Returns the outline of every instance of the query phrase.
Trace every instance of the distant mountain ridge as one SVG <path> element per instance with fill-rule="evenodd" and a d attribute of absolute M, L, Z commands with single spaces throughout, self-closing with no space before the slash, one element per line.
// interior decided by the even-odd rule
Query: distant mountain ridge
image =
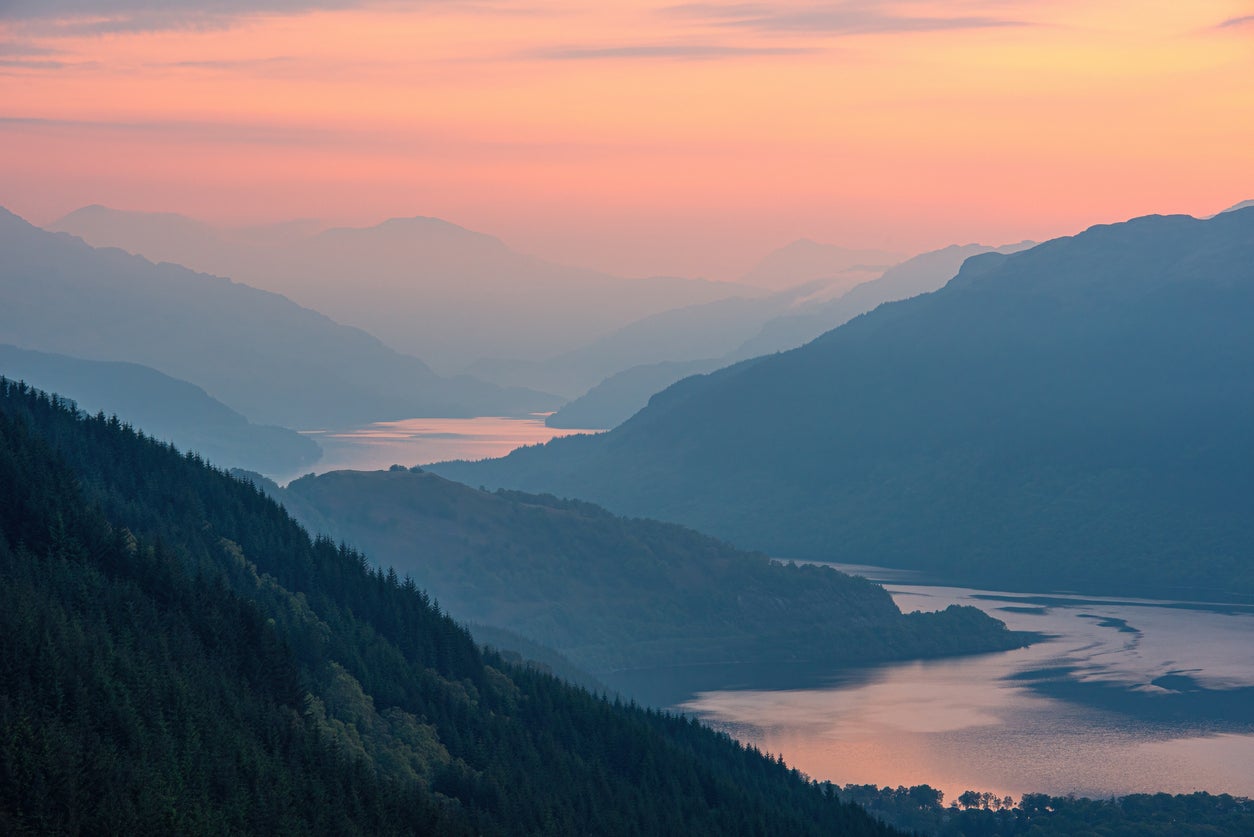
<path fill-rule="evenodd" d="M 646 405 L 649 398 L 688 376 L 708 373 L 726 365 L 722 358 L 689 361 L 642 364 L 616 373 L 546 417 L 546 426 L 564 429 L 612 429 L 628 419 Z"/>
<path fill-rule="evenodd" d="M 470 367 L 470 373 L 494 382 L 518 380 L 532 387 L 572 397 L 580 396 L 618 373 L 649 364 L 683 364 L 720 357 L 732 351 L 773 318 L 797 305 L 799 300 L 825 283 L 816 282 L 771 294 L 728 298 L 671 309 L 635 321 L 576 349 L 538 363 L 482 361 Z"/>
<path fill-rule="evenodd" d="M 552 408 L 557 399 L 530 391 L 505 389 L 466 377 L 443 379 L 418 359 L 399 354 L 361 330 L 344 326 L 279 295 L 170 264 L 159 264 L 113 249 L 96 249 L 69 235 L 45 232 L 0 209 L 0 247 L 6 255 L 0 266 L 0 286 L 6 304 L 0 310 L 0 343 L 91 359 L 134 362 L 191 382 L 255 421 L 303 429 L 420 416 L 518 415 Z"/>
<path fill-rule="evenodd" d="M 846 293 L 826 302 L 794 312 L 786 312 L 767 322 L 756 336 L 740 345 L 728 360 L 741 360 L 764 354 L 793 349 L 844 323 L 885 303 L 901 300 L 940 289 L 955 276 L 968 258 L 990 252 L 1009 254 L 1034 246 L 1034 242 L 1026 241 L 997 247 L 978 244 L 954 245 L 915 256 L 885 270 L 881 276 L 850 288 Z"/>
<path fill-rule="evenodd" d="M 866 272 L 877 274 L 902 260 L 902 254 L 872 249 L 855 249 L 820 243 L 803 237 L 771 252 L 740 278 L 744 284 L 769 288 L 778 291 L 821 279 L 830 281 L 841 291 L 867 280 Z"/>
<path fill-rule="evenodd" d="M 942 290 L 879 307 L 800 348 L 685 380 L 654 397 L 648 407 L 609 434 L 565 438 L 480 464 L 444 463 L 431 469 L 466 482 L 586 498 L 622 513 L 674 520 L 776 555 L 927 569 L 972 583 L 1198 596 L 1254 593 L 1254 432 L 1254 208 L 1200 220 L 1186 216 L 1151 216 L 1091 229 L 1014 254 L 975 255 Z"/>
<path fill-rule="evenodd" d="M 149 437 L 172 442 L 182 450 L 195 452 L 219 468 L 244 467 L 274 474 L 292 471 L 317 461 L 321 454 L 319 446 L 308 437 L 280 427 L 255 425 L 196 386 L 137 364 L 87 360 L 0 345 L 0 375 L 73 399 L 79 408 L 90 414 L 124 415 Z"/>
<path fill-rule="evenodd" d="M 548 417 L 549 426 L 564 428 L 615 427 L 646 405 L 649 397 L 688 375 L 707 373 L 747 358 L 792 349 L 881 304 L 936 290 L 952 278 L 966 258 L 986 252 L 1012 253 L 1031 246 L 1030 242 L 994 247 L 975 244 L 949 247 L 913 257 L 829 300 L 796 306 L 781 305 L 774 314 L 759 303 L 756 309 L 759 324 L 754 335 L 743 340 L 733 331 L 734 347 L 716 357 L 645 364 L 626 369 L 605 380 Z M 804 295 L 805 287 L 796 289 Z"/>
<path fill-rule="evenodd" d="M 178 216 L 127 212 L 95 206 L 73 212 L 51 225 L 52 229 L 72 233 L 95 245 L 114 246 L 152 258 L 218 274 L 284 295 L 347 324 L 366 329 L 396 350 L 419 357 L 445 374 L 464 371 L 480 357 L 539 361 L 581 346 L 631 322 L 665 310 L 755 292 L 749 288 L 728 283 L 669 277 L 631 279 L 552 263 L 511 250 L 500 239 L 431 217 L 394 218 L 370 227 L 298 228 L 267 238 L 217 228 Z"/>

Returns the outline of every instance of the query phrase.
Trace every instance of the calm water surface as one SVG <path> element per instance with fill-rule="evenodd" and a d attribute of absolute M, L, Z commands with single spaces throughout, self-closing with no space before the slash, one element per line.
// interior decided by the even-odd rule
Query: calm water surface
<path fill-rule="evenodd" d="M 882 666 L 821 685 L 794 689 L 729 689 L 699 692 L 678 706 L 769 752 L 783 754 L 787 762 L 819 780 L 896 786 L 926 783 L 943 790 L 950 799 L 967 788 L 1019 796 L 1026 791 L 1097 796 L 1155 791 L 1178 793 L 1203 790 L 1254 797 L 1254 607 L 1056 595 L 1040 596 L 910 584 L 863 568 L 861 573 L 884 581 L 903 611 L 941 609 L 952 603 L 973 604 L 1018 629 L 1049 633 L 1053 638 L 1024 650 L 973 657 Z"/>
<path fill-rule="evenodd" d="M 454 459 L 473 460 L 500 457 L 521 446 L 542 443 L 559 436 L 600 431 L 549 428 L 544 423 L 544 414 L 527 418 L 496 417 L 454 418 L 420 418 L 376 423 L 346 430 L 317 430 L 303 431 L 323 448 L 323 456 L 318 462 L 295 473 L 266 475 L 283 484 L 306 473 L 323 473 L 336 470 L 382 470 L 396 464 L 409 466 Z"/>

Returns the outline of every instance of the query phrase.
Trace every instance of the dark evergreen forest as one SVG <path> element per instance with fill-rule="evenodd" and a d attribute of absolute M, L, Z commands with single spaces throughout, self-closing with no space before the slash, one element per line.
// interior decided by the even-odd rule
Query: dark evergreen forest
<path fill-rule="evenodd" d="M 0 833 L 510 834 L 896 834 L 781 762 L 688 719 L 605 699 L 483 650 L 412 581 L 370 566 L 364 554 L 326 539 L 313 539 L 258 489 L 141 434 L 116 418 L 83 416 L 69 403 L 0 378 Z"/>

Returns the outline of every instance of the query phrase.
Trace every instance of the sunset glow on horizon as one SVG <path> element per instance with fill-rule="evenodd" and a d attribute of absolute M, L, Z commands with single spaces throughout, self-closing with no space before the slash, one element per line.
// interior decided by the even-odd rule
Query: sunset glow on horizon
<path fill-rule="evenodd" d="M 733 280 L 766 252 L 802 236 L 829 243 L 916 252 L 953 243 L 1037 240 L 1149 212 L 1210 215 L 1254 193 L 1254 5 L 1206 0 L 1187 4 L 1023 2 L 751 3 L 375 2 L 279 0 L 168 3 L 155 13 L 137 0 L 18 0 L 0 8 L 0 205 L 42 224 L 90 202 L 134 210 L 178 212 L 226 225 L 305 218 L 365 226 L 393 216 L 431 215 L 498 236 L 525 253 L 626 274 L 672 273 Z"/>

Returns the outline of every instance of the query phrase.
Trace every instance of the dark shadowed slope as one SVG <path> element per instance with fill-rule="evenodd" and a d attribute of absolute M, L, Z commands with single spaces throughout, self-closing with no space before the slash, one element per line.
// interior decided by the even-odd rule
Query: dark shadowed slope
<path fill-rule="evenodd" d="M 688 379 L 653 398 L 648 408 L 609 434 L 565 439 L 483 464 L 445 464 L 435 470 L 465 481 L 588 498 L 621 512 L 673 519 L 777 555 L 926 568 L 975 582 L 1203 595 L 1254 591 L 1254 372 L 1254 209 L 1204 219 L 1153 216 L 1093 229 L 1009 256 L 990 254 L 968 260 L 957 277 L 938 292 L 881 307 L 797 350 Z"/>
<path fill-rule="evenodd" d="M 280 427 L 255 425 L 196 386 L 137 364 L 87 360 L 0 345 L 0 375 L 70 398 L 86 413 L 126 414 L 136 427 L 151 437 L 175 443 L 180 449 L 195 451 L 218 467 L 245 467 L 269 473 L 290 472 L 317 461 L 321 453 L 317 444 L 307 437 Z"/>
<path fill-rule="evenodd" d="M 484 651 L 413 584 L 367 564 L 364 555 L 325 539 L 314 540 L 255 488 L 132 432 L 115 421 L 79 417 L 56 401 L 0 381 L 0 779 L 0 831 L 6 833 L 163 834 L 675 834 L 887 835 L 893 832 L 786 766 L 691 721 L 610 702 Z"/>
<path fill-rule="evenodd" d="M 972 608 L 903 616 L 882 587 L 826 568 L 785 566 L 676 525 L 617 517 L 593 505 L 517 493 L 488 494 L 430 474 L 398 469 L 374 472 L 341 471 L 294 480 L 285 491 L 267 488 L 312 529 L 360 545 L 379 560 L 413 576 L 458 618 L 509 629 L 555 649 L 625 693 L 632 694 L 629 669 L 736 662 L 757 665 L 787 662 L 832 667 L 889 660 L 1008 649 L 1023 645 L 1031 637 L 1007 631 L 1003 624 Z"/>
<path fill-rule="evenodd" d="M 158 264 L 113 249 L 95 249 L 68 235 L 47 233 L 0 209 L 0 296 L 0 343 L 93 359 L 136 362 L 203 387 L 209 394 L 256 421 L 305 428 L 427 415 L 451 416 L 517 414 L 550 407 L 554 400 L 536 393 L 505 390 L 470 378 L 441 379 L 419 360 L 396 353 L 365 332 L 340 325 L 281 296 L 169 264 Z"/>

